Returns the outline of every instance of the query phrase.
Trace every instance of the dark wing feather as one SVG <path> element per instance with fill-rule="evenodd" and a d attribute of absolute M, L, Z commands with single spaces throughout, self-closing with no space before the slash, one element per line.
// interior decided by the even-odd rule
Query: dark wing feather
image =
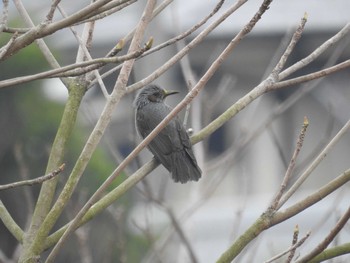
<path fill-rule="evenodd" d="M 156 158 L 158 160 L 165 166 L 167 170 L 171 171 L 171 157 L 170 155 L 173 150 L 172 147 L 172 142 L 169 129 L 169 125 L 162 130 L 149 144 L 148 147 L 153 154 Z M 160 112 L 155 111 L 150 107 L 145 106 L 142 111 L 136 111 L 136 125 L 140 135 L 144 138 L 155 128 L 166 115 L 170 112 L 168 108 L 164 109 Z M 154 116 L 151 118 L 146 116 Z"/>

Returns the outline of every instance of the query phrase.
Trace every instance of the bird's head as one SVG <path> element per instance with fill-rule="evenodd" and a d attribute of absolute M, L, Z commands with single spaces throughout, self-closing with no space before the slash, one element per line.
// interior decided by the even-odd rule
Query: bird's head
<path fill-rule="evenodd" d="M 149 85 L 141 90 L 137 96 L 134 105 L 138 108 L 142 107 L 147 104 L 150 103 L 158 103 L 163 102 L 166 97 L 170 95 L 178 93 L 178 91 L 174 91 L 170 90 L 168 91 L 163 89 L 156 85 Z"/>

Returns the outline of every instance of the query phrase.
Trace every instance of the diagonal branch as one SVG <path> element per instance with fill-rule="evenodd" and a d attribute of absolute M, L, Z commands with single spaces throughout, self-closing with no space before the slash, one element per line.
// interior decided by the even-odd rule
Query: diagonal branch
<path fill-rule="evenodd" d="M 312 233 L 308 232 L 304 237 L 290 247 L 290 248 L 283 252 L 264 262 L 265 263 L 270 263 L 280 258 L 290 252 L 292 253 L 294 251 L 303 244 L 310 235 Z M 290 262 L 291 261 L 287 261 L 286 263 Z"/>
<path fill-rule="evenodd" d="M 272 84 L 268 89 L 268 91 L 278 90 L 279 89 L 291 86 L 300 84 L 312 80 L 321 78 L 334 73 L 345 69 L 350 67 L 350 59 L 349 59 L 335 65 L 315 72 L 298 77 L 293 78 L 288 80 L 281 81 L 277 83 Z"/>
<path fill-rule="evenodd" d="M 23 231 L 14 220 L 11 215 L 6 208 L 1 200 L 0 201 L 0 218 L 6 227 L 15 238 L 22 244 L 24 233 Z"/>
<path fill-rule="evenodd" d="M 39 177 L 34 179 L 26 180 L 21 181 L 8 184 L 4 185 L 0 185 L 0 191 L 2 190 L 6 190 L 12 188 L 23 186 L 33 186 L 33 185 L 42 183 L 53 178 L 59 174 L 64 170 L 65 164 L 62 164 L 59 168 L 50 173 Z"/>
<path fill-rule="evenodd" d="M 346 243 L 341 245 L 340 245 L 327 249 L 326 249 L 315 257 L 310 260 L 309 263 L 317 263 L 325 261 L 342 255 L 349 254 L 350 254 L 350 243 Z"/>
<path fill-rule="evenodd" d="M 63 209 L 66 203 L 67 203 L 84 171 L 91 157 L 111 119 L 115 107 L 125 93 L 125 86 L 129 77 L 133 64 L 135 60 L 133 59 L 125 62 L 119 75 L 113 91 L 101 115 L 84 148 L 68 180 L 57 201 L 44 221 L 39 231 L 38 237 L 43 236 L 46 238 Z M 92 198 L 98 199 L 103 191 L 100 186 L 101 191 L 96 191 L 91 199 L 84 206 L 76 216 L 71 223 L 49 255 L 46 262 L 53 262 L 63 244 L 75 228 L 81 219 L 94 202 Z M 148 24 L 156 2 L 155 0 L 149 0 L 146 5 L 145 10 L 138 24 L 138 26 L 128 52 L 133 52 L 137 50 Z M 40 250 L 36 252 L 39 254 L 45 241 L 41 239 L 36 239 L 35 242 L 37 245 L 41 243 Z"/>
<path fill-rule="evenodd" d="M 150 83 L 161 75 L 166 71 L 178 61 L 184 57 L 188 52 L 196 46 L 213 30 L 219 25 L 228 17 L 242 6 L 248 0 L 238 0 L 237 2 L 227 9 L 227 11 L 205 29 L 187 45 L 179 52 L 170 59 L 160 67 L 147 77 L 140 81 L 129 86 L 128 85 L 127 92 L 129 93 L 133 92 L 146 85 Z M 241 30 L 240 37 L 244 36 L 244 34 Z"/>
<path fill-rule="evenodd" d="M 91 71 L 99 68 L 106 64 L 111 63 L 118 63 L 126 61 L 132 59 L 134 59 L 139 56 L 145 51 L 151 47 L 147 43 L 143 48 L 134 51 L 122 56 L 118 57 L 112 57 L 98 58 L 87 61 L 77 63 L 65 66 L 47 71 L 27 76 L 14 78 L 2 81 L 0 81 L 0 88 L 2 88 L 14 85 L 21 84 L 31 81 L 45 78 L 50 77 L 58 77 L 67 76 L 65 77 L 77 76 Z"/>
<path fill-rule="evenodd" d="M 350 23 L 347 23 L 339 32 L 332 37 L 326 41 L 310 54 L 306 57 L 302 59 L 286 69 L 278 75 L 281 80 L 289 76 L 293 73 L 309 64 L 317 58 L 328 49 L 333 46 L 347 35 L 349 34 L 350 30 Z"/>
<path fill-rule="evenodd" d="M 84 8 L 66 18 L 59 21 L 47 24 L 48 23 L 42 23 L 32 28 L 27 32 L 16 39 L 10 47 L 4 54 L 0 61 L 8 58 L 15 54 L 24 47 L 25 47 L 32 43 L 36 40 L 42 38 L 55 32 L 61 29 L 72 25 L 80 20 L 93 11 L 97 9 L 111 1 L 109 0 L 97 0 Z M 15 0 L 19 3 L 19 0 Z M 126 0 L 119 0 L 124 1 Z"/>
<path fill-rule="evenodd" d="M 218 260 L 217 263 L 231 262 L 234 258 L 236 258 L 247 245 L 264 231 L 267 229 L 284 221 L 287 219 L 292 217 L 316 203 L 318 202 L 334 191 L 350 181 L 350 170 L 348 170 L 324 186 L 314 193 L 310 195 L 301 201 L 292 206 L 285 210 L 280 212 L 274 212 L 268 209 L 235 241 L 221 256 Z"/>
<path fill-rule="evenodd" d="M 335 237 L 345 225 L 348 221 L 350 217 L 350 206 L 341 218 L 340 218 L 334 227 L 322 242 L 321 242 L 311 251 L 308 254 L 301 258 L 296 261 L 296 263 L 305 263 L 307 262 L 316 256 L 320 253 L 326 248 L 327 248 L 329 244 L 333 241 Z"/>
<path fill-rule="evenodd" d="M 310 165 L 298 179 L 285 194 L 281 199 L 278 204 L 277 209 L 279 209 L 295 192 L 310 175 L 314 170 L 321 162 L 331 150 L 339 141 L 346 133 L 350 128 L 350 119 L 339 131 L 333 138 L 329 143 L 320 153 L 314 160 Z"/>
<path fill-rule="evenodd" d="M 307 21 L 307 14 L 305 13 L 297 29 L 294 33 L 292 37 L 292 39 L 289 44 L 276 66 L 272 72 L 272 76 L 273 75 L 277 78 L 278 78 L 281 71 L 285 65 L 287 60 L 294 49 L 298 41 L 299 41 L 304 30 L 305 25 Z"/>
<path fill-rule="evenodd" d="M 304 122 L 297 141 L 295 149 L 289 164 L 283 180 L 279 190 L 275 198 L 274 199 L 271 204 L 270 209 L 274 210 L 276 209 L 288 183 L 294 169 L 296 162 L 296 160 L 302 147 L 304 141 L 306 130 L 309 124 L 308 120 L 305 116 L 304 118 Z"/>

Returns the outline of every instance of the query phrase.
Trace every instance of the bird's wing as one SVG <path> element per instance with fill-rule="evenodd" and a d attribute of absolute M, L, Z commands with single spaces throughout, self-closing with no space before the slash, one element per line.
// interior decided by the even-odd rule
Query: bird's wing
<path fill-rule="evenodd" d="M 159 161 L 170 171 L 171 165 L 171 157 L 170 155 L 173 150 L 172 147 L 172 143 L 171 136 L 168 136 L 172 133 L 168 129 L 169 126 L 167 126 L 149 143 L 148 148 Z M 159 123 L 156 118 L 145 118 L 145 116 L 142 116 L 142 113 L 138 113 L 136 116 L 137 119 L 136 124 L 138 130 L 141 136 L 144 138 L 149 135 L 152 131 Z M 171 125 L 173 124 L 168 124 Z"/>
<path fill-rule="evenodd" d="M 182 125 L 178 119 L 176 121 L 176 126 L 179 136 L 180 141 L 183 146 L 183 148 L 187 154 L 189 156 L 192 163 L 199 171 L 201 169 L 198 167 L 196 159 L 192 150 L 192 145 L 189 138 L 188 134 L 185 129 Z"/>

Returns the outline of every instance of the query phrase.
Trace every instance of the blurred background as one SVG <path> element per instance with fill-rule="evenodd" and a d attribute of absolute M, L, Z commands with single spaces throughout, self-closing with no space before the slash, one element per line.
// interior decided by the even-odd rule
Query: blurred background
<path fill-rule="evenodd" d="M 304 170 L 349 118 L 350 106 L 349 69 L 318 80 L 266 94 L 250 105 L 208 138 L 194 147 L 198 161 L 203 171 L 203 177 L 198 183 L 176 184 L 172 182 L 168 172 L 160 166 L 120 200 L 77 232 L 56 262 L 214 262 L 255 220 L 266 208 L 280 185 L 294 149 L 304 116 L 308 117 L 310 124 L 292 181 Z M 292 1 L 275 1 L 251 33 L 244 39 L 223 64 L 192 104 L 190 119 L 187 125 L 197 132 L 261 82 L 274 67 L 305 12 L 309 15 L 305 31 L 287 63 L 288 66 L 305 57 L 340 30 L 349 20 L 350 1 L 298 0 Z M 44 174 L 48 156 L 62 113 L 67 93 L 57 78 L 23 84 L 0 90 L 0 164 L 1 170 L 0 185 Z M 236 262 L 262 262 L 288 248 L 292 241 L 294 227 L 298 224 L 301 236 L 312 230 L 312 235 L 299 251 L 303 255 L 317 244 L 326 235 L 349 204 L 349 186 L 344 186 L 341 190 L 306 211 L 261 235 Z M 58 224 L 57 229 L 72 217 L 124 157 L 128 155 L 140 140 L 135 132 L 132 103 L 135 93 L 123 98 L 116 110 L 113 120 L 80 183 L 71 203 Z M 262 1 L 251 0 L 225 21 L 186 57 L 191 65 L 186 70 L 198 80 L 233 37 L 250 19 L 257 10 Z M 218 1 L 192 1 L 176 0 L 152 22 L 146 33 L 145 42 L 153 35 L 155 46 L 190 28 L 211 12 Z M 97 21 L 91 53 L 93 57 L 102 57 L 121 39 L 134 28 L 144 8 L 145 1 L 138 1 L 108 18 Z M 105 99 L 99 87 L 95 86 L 88 91 L 81 106 L 78 124 L 71 139 L 70 146 L 65 158 L 66 170 L 60 177 L 60 190 L 101 113 Z M 347 135 L 332 151 L 285 207 L 303 198 L 350 167 L 350 141 Z M 25 75 L 49 69 L 36 45 L 32 45 L 0 65 L 0 80 Z M 0 198 L 19 225 L 25 229 L 34 206 L 40 187 L 34 186 L 0 192 Z M 45 39 L 61 65 L 74 63 L 78 44 L 69 30 L 62 30 Z M 136 82 L 147 76 L 173 56 L 180 47 L 181 43 L 163 49 L 136 62 L 129 84 Z M 179 62 L 154 82 L 164 88 L 179 90 L 180 94 L 168 99 L 168 105 L 175 106 L 186 94 L 189 81 L 183 72 L 183 66 Z M 348 59 L 350 54 L 349 35 L 302 70 L 292 76 L 297 76 L 322 69 L 326 65 Z M 0 222 L 0 248 L 4 258 L 11 258 L 19 249 L 16 241 Z M 23 0 L 23 3 L 36 23 L 42 20 L 51 2 Z M 115 183 L 113 188 L 153 156 L 145 149 L 139 157 Z M 86 1 L 62 1 L 62 7 L 70 14 L 86 5 Z M 10 5 L 10 25 L 24 27 L 23 21 L 18 17 L 15 7 Z M 112 91 L 117 76 L 117 72 L 104 80 L 107 88 Z M 348 226 L 336 240 L 340 244 L 350 239 Z M 234 2 L 226 1 L 214 19 Z M 0 36 L 1 46 L 9 37 L 3 32 Z M 195 33 L 183 41 L 187 44 L 195 37 Z M 82 27 L 77 25 L 76 30 L 81 33 Z"/>

